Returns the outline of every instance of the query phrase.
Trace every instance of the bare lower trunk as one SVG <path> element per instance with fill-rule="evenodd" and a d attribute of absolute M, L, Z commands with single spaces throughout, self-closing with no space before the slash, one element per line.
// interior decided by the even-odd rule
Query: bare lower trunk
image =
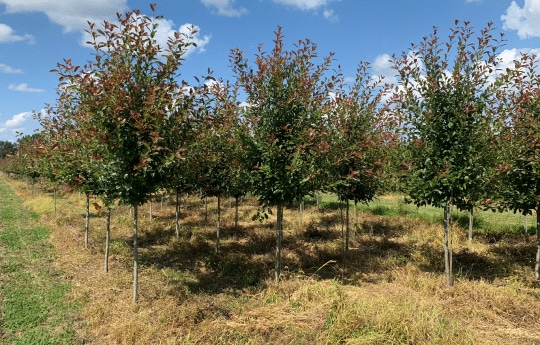
<path fill-rule="evenodd" d="M 149 205 L 149 216 L 151 222 L 153 219 L 153 203 L 151 199 L 150 198 Z"/>
<path fill-rule="evenodd" d="M 540 280 L 540 201 L 536 206 L 536 264 L 534 268 L 534 276 L 536 280 Z"/>
<path fill-rule="evenodd" d="M 358 237 L 358 225 L 357 208 L 358 201 L 355 197 L 354 202 L 354 231 L 355 239 L 359 238 Z"/>
<path fill-rule="evenodd" d="M 56 217 L 57 209 L 57 186 L 55 183 L 53 192 L 54 208 L 54 214 Z"/>
<path fill-rule="evenodd" d="M 524 216 L 524 239 L 527 243 L 529 241 L 528 226 L 528 216 L 526 213 Z"/>
<path fill-rule="evenodd" d="M 90 194 L 86 193 L 85 216 L 85 235 L 84 244 L 85 248 L 88 248 L 89 234 L 89 217 L 90 219 L 89 210 L 89 195 Z"/>
<path fill-rule="evenodd" d="M 109 258 L 110 238 L 110 230 L 111 214 L 111 210 L 109 207 L 107 211 L 106 222 L 106 235 L 105 248 L 104 269 L 104 270 L 107 274 L 109 270 Z"/>
<path fill-rule="evenodd" d="M 218 194 L 217 199 L 217 218 L 216 235 L 215 252 L 218 253 L 220 248 L 220 231 L 221 211 L 221 206 L 220 204 L 221 198 Z"/>
<path fill-rule="evenodd" d="M 349 243 L 350 235 L 349 216 L 350 211 L 349 208 L 349 199 L 347 199 L 346 202 L 345 222 L 345 248 L 344 254 L 347 259 L 349 255 Z"/>
<path fill-rule="evenodd" d="M 474 213 L 474 208 L 472 208 L 470 209 L 469 218 L 469 223 L 468 236 L 468 240 L 471 241 L 472 241 L 473 237 L 473 226 L 474 216 L 473 211 Z"/>
<path fill-rule="evenodd" d="M 300 231 L 303 231 L 304 229 L 303 223 L 304 209 L 305 206 L 303 198 L 302 199 L 299 204 L 299 208 L 300 224 Z"/>
<path fill-rule="evenodd" d="M 134 264 L 133 269 L 133 303 L 136 304 L 138 299 L 138 240 L 137 236 L 138 232 L 138 205 L 133 205 L 133 260 Z"/>
<path fill-rule="evenodd" d="M 451 214 L 451 199 L 444 207 L 444 248 L 445 268 L 445 272 L 446 282 L 448 286 L 453 286 L 453 281 L 452 258 L 452 237 Z"/>
<path fill-rule="evenodd" d="M 237 195 L 235 198 L 235 232 L 238 232 L 239 216 L 239 198 Z"/>
<path fill-rule="evenodd" d="M 176 197 L 175 214 L 175 231 L 176 237 L 178 240 L 179 236 L 179 228 L 180 210 L 180 202 L 179 195 L 180 193 L 177 189 L 176 193 Z"/>
<path fill-rule="evenodd" d="M 279 283 L 279 279 L 281 270 L 281 251 L 282 247 L 283 229 L 283 203 L 279 203 L 277 206 L 276 234 L 276 255 L 275 274 L 275 278 L 276 284 Z"/>

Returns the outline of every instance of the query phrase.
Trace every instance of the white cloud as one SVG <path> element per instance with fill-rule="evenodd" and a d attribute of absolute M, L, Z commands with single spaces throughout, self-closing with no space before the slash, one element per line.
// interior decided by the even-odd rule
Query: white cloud
<path fill-rule="evenodd" d="M 24 72 L 20 69 L 16 69 L 7 65 L 3 64 L 0 63 L 0 73 L 9 74 L 20 74 Z"/>
<path fill-rule="evenodd" d="M 298 8 L 302 10 L 314 10 L 327 5 L 330 1 L 328 0 L 272 0 L 276 3 L 291 6 Z"/>
<path fill-rule="evenodd" d="M 467 0 L 464 2 L 469 3 L 481 3 L 484 1 L 482 0 Z"/>
<path fill-rule="evenodd" d="M 373 73 L 374 76 L 384 76 L 384 82 L 396 85 L 398 84 L 397 71 L 393 67 L 392 57 L 388 54 L 382 54 L 377 56 L 375 60 L 372 65 Z"/>
<path fill-rule="evenodd" d="M 36 93 L 45 92 L 45 89 L 29 88 L 27 83 L 22 83 L 20 84 L 10 84 L 8 88 L 8 89 L 12 91 L 25 92 L 32 92 Z"/>
<path fill-rule="evenodd" d="M 5 24 L 1 23 L 0 24 L 0 43 L 12 43 L 22 41 L 28 41 L 29 43 L 33 43 L 35 38 L 31 35 L 27 34 L 20 36 L 21 35 L 16 35 L 14 30 L 9 26 Z"/>
<path fill-rule="evenodd" d="M 540 0 L 525 0 L 522 8 L 514 1 L 512 1 L 505 14 L 500 17 L 503 22 L 503 29 L 512 30 L 517 30 L 518 36 L 522 39 L 530 37 L 540 37 Z"/>
<path fill-rule="evenodd" d="M 11 128 L 19 126 L 25 122 L 30 119 L 32 119 L 32 112 L 23 112 L 13 116 L 10 120 L 6 121 L 4 125 L 6 127 Z"/>
<path fill-rule="evenodd" d="M 234 7 L 235 0 L 200 0 L 206 7 L 215 9 L 215 13 L 219 15 L 231 17 L 238 17 L 247 13 L 247 9 L 243 7 L 237 8 Z"/>
<path fill-rule="evenodd" d="M 182 34 L 186 35 L 188 37 L 189 41 L 195 44 L 195 46 L 190 46 L 186 54 L 186 56 L 195 51 L 204 52 L 206 46 L 210 41 L 211 37 L 208 35 L 201 36 L 200 32 L 200 28 L 198 26 L 191 24 L 187 23 L 182 25 L 181 25 L 178 31 Z M 172 35 L 173 31 L 172 27 L 167 30 L 168 35 Z"/>
<path fill-rule="evenodd" d="M 327 8 L 328 4 L 333 1 L 340 1 L 338 0 L 273 0 L 274 3 L 293 7 L 305 11 L 316 11 L 321 8 L 324 8 L 323 13 L 324 18 L 332 22 L 337 22 L 339 19 L 338 15 L 336 14 L 334 10 Z"/>
<path fill-rule="evenodd" d="M 103 0 L 81 1 L 36 0 L 0 0 L 0 4 L 5 4 L 7 13 L 19 13 L 42 12 L 53 22 L 63 27 L 64 31 L 68 32 L 87 29 L 88 27 L 87 21 L 96 22 L 102 22 L 103 20 L 115 18 L 115 13 L 123 13 L 128 9 L 127 4 L 127 0 Z"/>
<path fill-rule="evenodd" d="M 323 16 L 328 20 L 332 22 L 336 22 L 340 19 L 339 18 L 337 14 L 335 14 L 334 10 L 329 9 L 325 9 L 323 13 Z"/>

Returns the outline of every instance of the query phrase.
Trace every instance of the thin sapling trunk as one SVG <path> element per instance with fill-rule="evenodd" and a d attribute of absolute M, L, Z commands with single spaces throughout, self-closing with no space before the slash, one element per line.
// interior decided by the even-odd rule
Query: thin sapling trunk
<path fill-rule="evenodd" d="M 136 304 L 138 299 L 138 236 L 138 206 L 136 203 L 133 207 L 133 260 L 134 264 L 133 269 L 133 303 Z"/>
<path fill-rule="evenodd" d="M 451 201 L 448 201 L 444 208 L 444 250 L 445 268 L 445 272 L 446 282 L 448 286 L 453 286 L 452 256 L 452 238 L 451 215 Z"/>
<path fill-rule="evenodd" d="M 275 273 L 275 277 L 276 285 L 279 281 L 281 270 L 281 251 L 282 247 L 283 229 L 283 202 L 280 202 L 277 206 L 276 234 L 276 256 Z"/>
<path fill-rule="evenodd" d="M 109 208 L 107 209 L 106 222 L 106 235 L 105 248 L 104 269 L 105 273 L 108 273 L 109 269 L 109 258 L 110 238 L 110 231 L 111 213 L 111 209 Z"/>

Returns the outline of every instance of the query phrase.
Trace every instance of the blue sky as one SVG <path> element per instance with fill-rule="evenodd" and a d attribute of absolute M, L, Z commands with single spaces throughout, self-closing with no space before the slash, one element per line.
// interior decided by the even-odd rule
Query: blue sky
<path fill-rule="evenodd" d="M 468 21 L 479 30 L 492 20 L 499 32 L 504 32 L 507 42 L 500 54 L 510 63 L 522 51 L 540 52 L 540 0 L 273 0 L 157 0 L 156 14 L 165 15 L 161 27 L 165 33 L 180 30 L 188 23 L 200 28 L 196 40 L 199 48 L 190 52 L 181 69 L 181 77 L 189 82 L 194 81 L 193 77 L 205 75 L 209 67 L 215 77 L 232 80 L 228 59 L 231 48 L 241 48 L 251 59 L 259 44 L 264 44 L 270 51 L 275 30 L 281 25 L 288 49 L 300 39 L 308 38 L 317 44 L 320 57 L 335 53 L 335 66 L 340 65 L 346 77 L 354 77 L 359 61 L 372 62 L 374 73 L 392 77 L 393 73 L 387 61 L 389 55 L 400 53 L 432 32 L 433 26 L 437 26 L 442 36 L 446 37 L 455 20 Z M 92 50 L 84 45 L 87 21 L 98 22 L 115 19 L 115 15 L 131 9 L 139 9 L 146 14 L 150 13 L 149 1 L 121 0 L 0 0 L 0 140 L 16 141 L 16 131 L 31 135 L 39 125 L 31 117 L 32 111 L 40 112 L 47 103 L 54 104 L 56 99 L 57 76 L 49 71 L 65 58 L 82 65 L 91 58 Z"/>

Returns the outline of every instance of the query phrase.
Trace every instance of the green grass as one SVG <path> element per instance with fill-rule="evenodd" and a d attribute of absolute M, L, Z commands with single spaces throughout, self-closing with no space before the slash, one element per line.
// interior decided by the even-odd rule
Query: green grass
<path fill-rule="evenodd" d="M 67 301 L 67 294 L 70 290 L 70 284 L 61 278 L 61 273 L 55 270 L 52 264 L 55 255 L 53 246 L 48 242 L 50 231 L 36 224 L 37 215 L 27 211 L 20 206 L 22 203 L 0 177 L 0 258 L 0 330 L 0 344 L 30 344 L 34 345 L 57 344 L 73 344 L 75 337 L 72 321 L 76 308 L 74 304 Z"/>
<path fill-rule="evenodd" d="M 386 217 L 405 216 L 414 219 L 418 219 L 434 223 L 443 223 L 443 209 L 430 206 L 417 207 L 413 204 L 404 202 L 403 196 L 397 195 L 389 195 L 377 199 L 367 204 L 358 204 L 358 210 Z M 474 232 L 482 234 L 501 233 L 522 234 L 524 231 L 524 216 L 518 213 L 508 212 L 495 212 L 488 210 L 475 210 L 473 226 Z M 469 214 L 455 209 L 451 212 L 454 223 L 464 228 L 468 228 Z M 333 210 L 339 209 L 339 204 L 336 195 L 321 195 L 321 207 Z M 534 213 L 532 216 L 528 216 L 527 223 L 527 230 L 529 235 L 535 234 L 536 216 Z M 315 203 L 311 199 L 309 203 Z M 351 201 L 350 207 L 354 207 Z"/>

